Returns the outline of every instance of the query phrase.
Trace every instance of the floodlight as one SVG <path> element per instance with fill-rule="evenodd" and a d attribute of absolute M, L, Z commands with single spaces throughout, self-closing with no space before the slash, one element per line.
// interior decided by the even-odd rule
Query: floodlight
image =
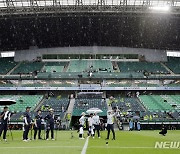
<path fill-rule="evenodd" d="M 150 10 L 162 12 L 166 12 L 170 11 L 170 6 L 152 6 L 148 8 L 150 9 Z"/>

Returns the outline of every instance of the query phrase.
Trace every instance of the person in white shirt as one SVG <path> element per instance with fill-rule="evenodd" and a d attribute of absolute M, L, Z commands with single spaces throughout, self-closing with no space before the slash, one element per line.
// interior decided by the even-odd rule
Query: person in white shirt
<path fill-rule="evenodd" d="M 115 113 L 113 113 L 110 111 L 108 111 L 107 118 L 107 131 L 108 131 L 106 140 L 110 139 L 109 138 L 110 132 L 111 130 L 113 134 L 113 139 L 111 140 L 115 140 L 115 136 L 114 125 L 114 119 Z"/>
<path fill-rule="evenodd" d="M 83 131 L 85 120 L 85 115 L 84 111 L 81 115 L 81 118 L 79 120 L 79 139 L 84 139 L 83 135 L 84 133 L 84 129 Z"/>
<path fill-rule="evenodd" d="M 94 135 L 97 129 L 98 138 L 100 138 L 100 120 L 98 115 L 97 114 L 96 112 L 93 117 L 94 127 L 95 127 L 94 131 Z"/>
<path fill-rule="evenodd" d="M 93 123 L 94 125 L 93 118 L 93 113 L 91 113 L 89 118 L 88 119 L 89 133 L 88 132 L 89 137 L 91 135 L 94 139 L 94 128 Z"/>

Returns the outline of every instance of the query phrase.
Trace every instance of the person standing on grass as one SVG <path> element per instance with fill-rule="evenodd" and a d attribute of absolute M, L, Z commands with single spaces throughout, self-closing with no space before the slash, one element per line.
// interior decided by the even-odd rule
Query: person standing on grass
<path fill-rule="evenodd" d="M 41 110 L 38 110 L 36 117 L 35 115 L 34 128 L 34 140 L 36 140 L 36 136 L 38 131 L 38 139 L 42 139 L 41 136 L 41 128 L 42 130 L 41 125 L 42 119 L 43 119 L 41 114 Z"/>
<path fill-rule="evenodd" d="M 94 128 L 93 123 L 94 125 L 93 117 L 93 113 L 90 113 L 90 117 L 88 119 L 88 125 L 89 129 L 88 136 L 90 136 L 91 135 L 94 139 Z"/>
<path fill-rule="evenodd" d="M 6 136 L 7 131 L 8 127 L 8 123 L 10 120 L 10 111 L 9 113 L 8 108 L 9 107 L 5 106 L 3 111 L 0 115 L 1 122 L 0 129 L 0 139 L 3 131 L 3 140 L 6 142 L 7 141 Z"/>
<path fill-rule="evenodd" d="M 110 111 L 108 111 L 107 118 L 107 131 L 108 131 L 106 140 L 109 140 L 110 131 L 112 131 L 113 135 L 113 139 L 111 140 L 115 140 L 115 136 L 114 125 L 114 119 L 115 113 L 113 113 Z"/>
<path fill-rule="evenodd" d="M 51 131 L 51 139 L 54 140 L 54 125 L 55 117 L 53 112 L 55 111 L 51 108 L 49 109 L 49 113 L 50 114 L 46 115 L 45 119 L 47 122 L 46 138 L 46 140 L 49 140 L 49 131 Z"/>
<path fill-rule="evenodd" d="M 162 130 L 158 133 L 164 136 L 167 134 L 167 129 L 164 124 L 163 126 L 162 124 Z"/>
<path fill-rule="evenodd" d="M 140 131 L 141 127 L 140 122 L 139 120 L 137 123 L 137 130 Z"/>
<path fill-rule="evenodd" d="M 86 113 L 82 112 L 81 117 L 79 120 L 79 139 L 84 139 L 83 135 L 84 133 L 84 129 L 83 131 L 84 127 L 85 119 L 85 114 Z"/>
<path fill-rule="evenodd" d="M 94 125 L 94 135 L 96 130 L 97 131 L 98 137 L 99 139 L 100 137 L 100 120 L 98 115 L 96 114 L 98 113 L 94 113 L 93 119 Z"/>
<path fill-rule="evenodd" d="M 130 119 L 129 124 L 129 131 L 132 131 L 133 129 L 133 124 L 134 126 L 133 122 L 133 121 L 134 120 Z"/>
<path fill-rule="evenodd" d="M 23 141 L 27 142 L 28 140 L 28 135 L 30 128 L 31 121 L 30 108 L 32 107 L 26 107 L 26 111 L 24 113 L 24 119 L 23 117 L 24 122 L 23 127 L 24 125 L 23 130 Z"/>

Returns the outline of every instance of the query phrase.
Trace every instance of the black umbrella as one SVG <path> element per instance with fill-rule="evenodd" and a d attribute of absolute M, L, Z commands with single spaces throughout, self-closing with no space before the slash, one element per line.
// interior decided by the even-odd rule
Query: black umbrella
<path fill-rule="evenodd" d="M 15 100 L 5 99 L 0 99 L 0 106 L 9 105 L 16 104 L 16 101 Z"/>
<path fill-rule="evenodd" d="M 49 105 L 45 105 L 46 109 L 47 108 L 51 107 Z"/>

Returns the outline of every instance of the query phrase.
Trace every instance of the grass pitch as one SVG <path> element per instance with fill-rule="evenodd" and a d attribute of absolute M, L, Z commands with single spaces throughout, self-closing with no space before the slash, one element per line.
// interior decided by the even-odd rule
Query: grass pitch
<path fill-rule="evenodd" d="M 126 131 L 116 131 L 116 141 L 111 140 L 111 139 L 107 141 L 105 140 L 107 133 L 106 131 L 101 132 L 101 138 L 94 137 L 96 139 L 89 138 L 88 148 L 87 146 L 86 154 L 180 154 L 180 149 L 154 149 L 155 142 L 160 141 L 158 142 L 165 141 L 180 141 L 180 131 L 179 130 L 175 131 L 168 131 L 168 133 L 165 137 L 158 134 L 158 131 L 139 131 L 141 132 L 134 131 L 130 132 Z M 86 140 L 79 140 L 76 131 L 59 131 L 58 136 L 56 141 L 37 140 L 33 140 L 26 143 L 22 141 L 22 131 L 12 131 L 14 140 L 11 139 L 10 133 L 8 133 L 8 142 L 0 141 L 0 154 L 80 154 L 84 146 Z M 71 138 L 71 133 L 73 133 L 74 138 Z M 108 141 L 108 145 L 106 144 Z"/>

